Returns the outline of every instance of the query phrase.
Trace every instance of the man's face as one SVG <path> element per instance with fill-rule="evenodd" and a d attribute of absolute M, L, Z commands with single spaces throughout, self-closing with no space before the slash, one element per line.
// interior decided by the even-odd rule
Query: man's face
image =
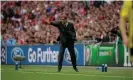
<path fill-rule="evenodd" d="M 65 23 L 66 21 L 66 16 L 67 18 L 66 14 L 63 14 L 62 12 L 61 17 L 62 18 L 60 18 L 62 23 Z"/>
<path fill-rule="evenodd" d="M 65 20 L 65 18 L 63 17 L 61 17 L 61 21 L 64 22 Z"/>

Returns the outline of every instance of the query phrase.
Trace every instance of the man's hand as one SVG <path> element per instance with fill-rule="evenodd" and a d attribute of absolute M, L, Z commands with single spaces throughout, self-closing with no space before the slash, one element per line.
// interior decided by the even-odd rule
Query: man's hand
<path fill-rule="evenodd" d="M 50 21 L 48 17 L 46 20 L 45 18 L 45 22 L 48 24 L 50 24 Z"/>

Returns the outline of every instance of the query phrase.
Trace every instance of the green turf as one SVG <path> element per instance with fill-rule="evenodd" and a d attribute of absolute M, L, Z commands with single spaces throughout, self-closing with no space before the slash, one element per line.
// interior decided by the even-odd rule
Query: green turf
<path fill-rule="evenodd" d="M 100 70 L 96 70 L 96 68 L 94 67 L 78 67 L 80 72 L 78 72 L 78 73 L 73 70 L 71 66 L 67 67 L 63 67 L 62 71 L 59 73 L 60 72 L 55 72 L 57 71 L 57 67 L 55 66 L 39 66 L 27 65 L 29 66 L 24 65 L 22 69 L 20 69 L 17 71 L 13 70 L 15 69 L 13 65 L 2 65 L 1 67 L 1 71 L 2 75 L 1 73 L 2 80 L 133 80 L 133 68 L 113 68 L 109 67 L 108 70 L 108 72 L 101 72 Z"/>

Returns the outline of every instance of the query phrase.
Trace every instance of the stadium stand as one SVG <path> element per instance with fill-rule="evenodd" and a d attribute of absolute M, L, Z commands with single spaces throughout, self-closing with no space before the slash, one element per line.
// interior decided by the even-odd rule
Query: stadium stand
<path fill-rule="evenodd" d="M 115 35 L 112 35 L 112 32 L 117 32 L 119 23 L 119 14 L 122 3 L 121 1 L 112 2 L 96 1 L 89 1 L 91 2 L 83 1 L 77 1 L 79 2 L 73 1 L 46 1 L 17 1 L 9 1 L 11 2 L 2 1 L 1 4 L 1 33 L 2 33 L 1 37 L 2 41 L 2 45 L 14 45 L 33 44 L 52 44 L 57 42 L 57 39 L 59 34 L 58 29 L 50 25 L 45 24 L 45 19 L 50 19 L 51 21 L 60 19 L 60 13 L 65 12 L 69 13 L 68 14 L 68 21 L 73 22 L 76 30 L 77 36 L 77 41 L 78 43 L 82 42 L 86 42 L 90 40 L 95 40 L 98 42 L 111 42 L 115 41 Z"/>

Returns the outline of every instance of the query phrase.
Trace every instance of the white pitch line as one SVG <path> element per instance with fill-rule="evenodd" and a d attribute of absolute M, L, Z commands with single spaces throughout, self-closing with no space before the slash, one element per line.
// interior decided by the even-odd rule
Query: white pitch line
<path fill-rule="evenodd" d="M 96 75 L 89 75 L 85 74 L 87 75 L 83 74 L 72 74 L 60 73 L 49 73 L 37 72 L 28 72 L 20 71 L 18 72 L 25 73 L 37 73 L 49 75 L 64 75 L 68 76 L 66 75 L 71 76 L 71 75 L 74 76 L 88 76 L 97 77 L 95 76 L 100 77 L 104 77 L 117 78 L 129 78 L 133 79 L 133 75 L 132 77 L 122 76 L 114 76 L 102 75 L 99 76 L 98 74 Z"/>

